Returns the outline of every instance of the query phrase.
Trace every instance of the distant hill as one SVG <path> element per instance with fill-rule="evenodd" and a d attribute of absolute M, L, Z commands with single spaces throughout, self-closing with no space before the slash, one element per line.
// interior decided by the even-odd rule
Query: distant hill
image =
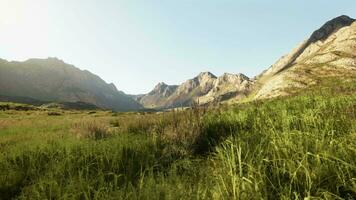
<path fill-rule="evenodd" d="M 160 83 L 149 93 L 139 98 L 139 102 L 146 108 L 169 108 L 190 106 L 194 103 L 204 104 L 208 103 L 217 102 L 227 99 L 234 98 L 247 94 L 251 85 L 251 82 L 248 77 L 242 74 L 229 74 L 225 73 L 222 77 L 217 77 L 209 72 L 202 72 L 197 76 L 186 81 L 180 85 L 168 85 L 164 83 Z"/>
<path fill-rule="evenodd" d="M 117 111 L 127 111 L 140 109 L 141 105 L 122 92 L 117 90 L 113 84 L 108 84 L 99 77 L 86 70 L 81 70 L 72 65 L 67 64 L 56 58 L 49 58 L 47 59 L 32 59 L 22 62 L 9 62 L 0 58 L 0 96 L 19 101 L 24 100 L 26 104 L 32 101 L 45 102 L 81 102 L 91 104 L 104 109 L 111 109 Z"/>

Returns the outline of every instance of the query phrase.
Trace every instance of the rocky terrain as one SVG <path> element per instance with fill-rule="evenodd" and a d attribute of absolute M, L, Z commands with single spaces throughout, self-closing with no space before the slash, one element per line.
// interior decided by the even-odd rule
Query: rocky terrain
<path fill-rule="evenodd" d="M 174 93 L 178 86 L 176 85 L 168 85 L 162 82 L 156 85 L 152 91 L 145 95 L 139 96 L 136 100 L 147 108 L 153 108 L 160 107 L 164 107 L 169 96 L 170 96 Z"/>
<path fill-rule="evenodd" d="M 142 108 L 139 104 L 131 98 L 122 92 L 117 90 L 114 84 L 108 84 L 99 77 L 85 70 L 83 71 L 56 58 L 50 58 L 46 59 L 31 59 L 24 62 L 9 62 L 5 60 L 0 60 L 0 95 L 9 99 L 25 100 L 28 99 L 36 100 L 40 102 L 83 102 L 92 104 L 101 108 L 119 111 L 136 110 Z"/>
<path fill-rule="evenodd" d="M 222 101 L 228 99 L 242 97 L 246 95 L 250 89 L 252 83 L 248 77 L 242 74 L 230 74 L 226 73 L 218 78 L 213 74 L 209 72 L 202 72 L 197 76 L 184 82 L 180 86 L 174 85 L 170 86 L 163 83 L 160 83 L 149 93 L 140 98 L 139 101 L 144 107 L 151 108 L 168 108 L 189 106 L 195 103 L 200 104 L 204 104 Z"/>
<path fill-rule="evenodd" d="M 223 75 L 214 80 L 213 86 L 207 94 L 198 98 L 199 105 L 200 104 L 205 104 L 213 102 L 219 102 L 227 100 L 232 98 L 236 100 L 241 99 L 245 97 L 250 93 L 253 83 L 248 77 L 243 74 L 236 74 L 224 73 Z"/>
<path fill-rule="evenodd" d="M 269 68 L 252 80 L 242 74 L 230 74 L 226 73 L 219 78 L 208 72 L 202 73 L 178 86 L 168 86 L 164 84 L 158 84 L 155 89 L 148 94 L 141 97 L 139 101 L 143 106 L 153 108 L 165 108 L 181 106 L 188 106 L 193 103 L 204 104 L 219 102 L 260 99 L 268 98 L 292 94 L 297 92 L 301 89 L 319 83 L 323 78 L 332 77 L 337 77 L 351 80 L 356 77 L 356 20 L 344 15 L 333 19 L 324 24 L 321 28 L 313 32 L 309 38 L 301 43 L 289 53 L 281 58 Z M 169 87 L 169 92 L 163 92 Z"/>
<path fill-rule="evenodd" d="M 257 93 L 254 98 L 256 99 L 267 98 L 283 95 L 287 95 L 296 92 L 300 89 L 317 83 L 321 78 L 330 77 L 350 78 L 355 77 L 356 73 L 356 24 L 355 20 L 347 16 L 341 16 L 331 20 L 326 23 L 319 29 L 314 32 L 307 40 L 303 42 L 289 53 L 281 58 L 267 70 L 257 77 L 256 88 Z"/>

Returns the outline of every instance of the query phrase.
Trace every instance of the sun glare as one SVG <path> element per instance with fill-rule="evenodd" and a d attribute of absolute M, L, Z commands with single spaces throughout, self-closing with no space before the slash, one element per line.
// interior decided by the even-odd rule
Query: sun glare
<path fill-rule="evenodd" d="M 24 11 L 24 4 L 21 4 L 21 1 L 15 0 L 16 1 L 10 0 L 0 0 L 0 22 L 1 26 L 6 26 L 19 24 L 23 23 L 24 19 L 24 15 L 23 17 Z M 2 27 L 0 27 L 0 28 L 4 28 Z"/>
<path fill-rule="evenodd" d="M 22 60 L 27 59 L 28 55 L 36 57 L 40 55 L 40 52 L 47 53 L 48 33 L 48 10 L 46 1 L 40 0 L 36 1 L 14 0 L 0 0 L 0 41 L 2 45 L 11 51 L 17 52 L 17 56 L 9 59 L 17 59 Z"/>

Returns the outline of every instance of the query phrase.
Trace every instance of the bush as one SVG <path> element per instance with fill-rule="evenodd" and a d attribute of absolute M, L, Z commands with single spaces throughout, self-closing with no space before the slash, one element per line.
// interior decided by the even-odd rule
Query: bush
<path fill-rule="evenodd" d="M 94 121 L 88 121 L 90 122 L 78 123 L 74 124 L 72 128 L 73 131 L 78 138 L 87 138 L 96 140 L 100 140 L 111 136 L 113 133 L 109 131 L 109 129 L 105 124 Z"/>

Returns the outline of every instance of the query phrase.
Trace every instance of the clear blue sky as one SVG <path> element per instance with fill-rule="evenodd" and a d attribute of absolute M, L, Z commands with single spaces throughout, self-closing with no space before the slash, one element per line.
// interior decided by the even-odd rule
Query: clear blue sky
<path fill-rule="evenodd" d="M 78 0 L 0 0 L 0 57 L 9 60 L 24 60 L 31 58 L 57 57 L 82 69 L 86 69 L 98 75 L 108 82 L 113 82 L 119 90 L 129 93 L 145 93 L 151 90 L 156 83 L 163 81 L 169 84 L 177 84 L 195 76 L 202 71 L 210 71 L 218 76 L 226 72 L 235 73 L 243 73 L 252 77 L 271 65 L 281 56 L 288 52 L 328 20 L 343 14 L 356 18 L 356 0 L 340 0 L 336 1 L 316 0 L 300 0 L 296 1 L 276 0 L 271 1 L 253 0 L 243 1 L 231 0 Z"/>

